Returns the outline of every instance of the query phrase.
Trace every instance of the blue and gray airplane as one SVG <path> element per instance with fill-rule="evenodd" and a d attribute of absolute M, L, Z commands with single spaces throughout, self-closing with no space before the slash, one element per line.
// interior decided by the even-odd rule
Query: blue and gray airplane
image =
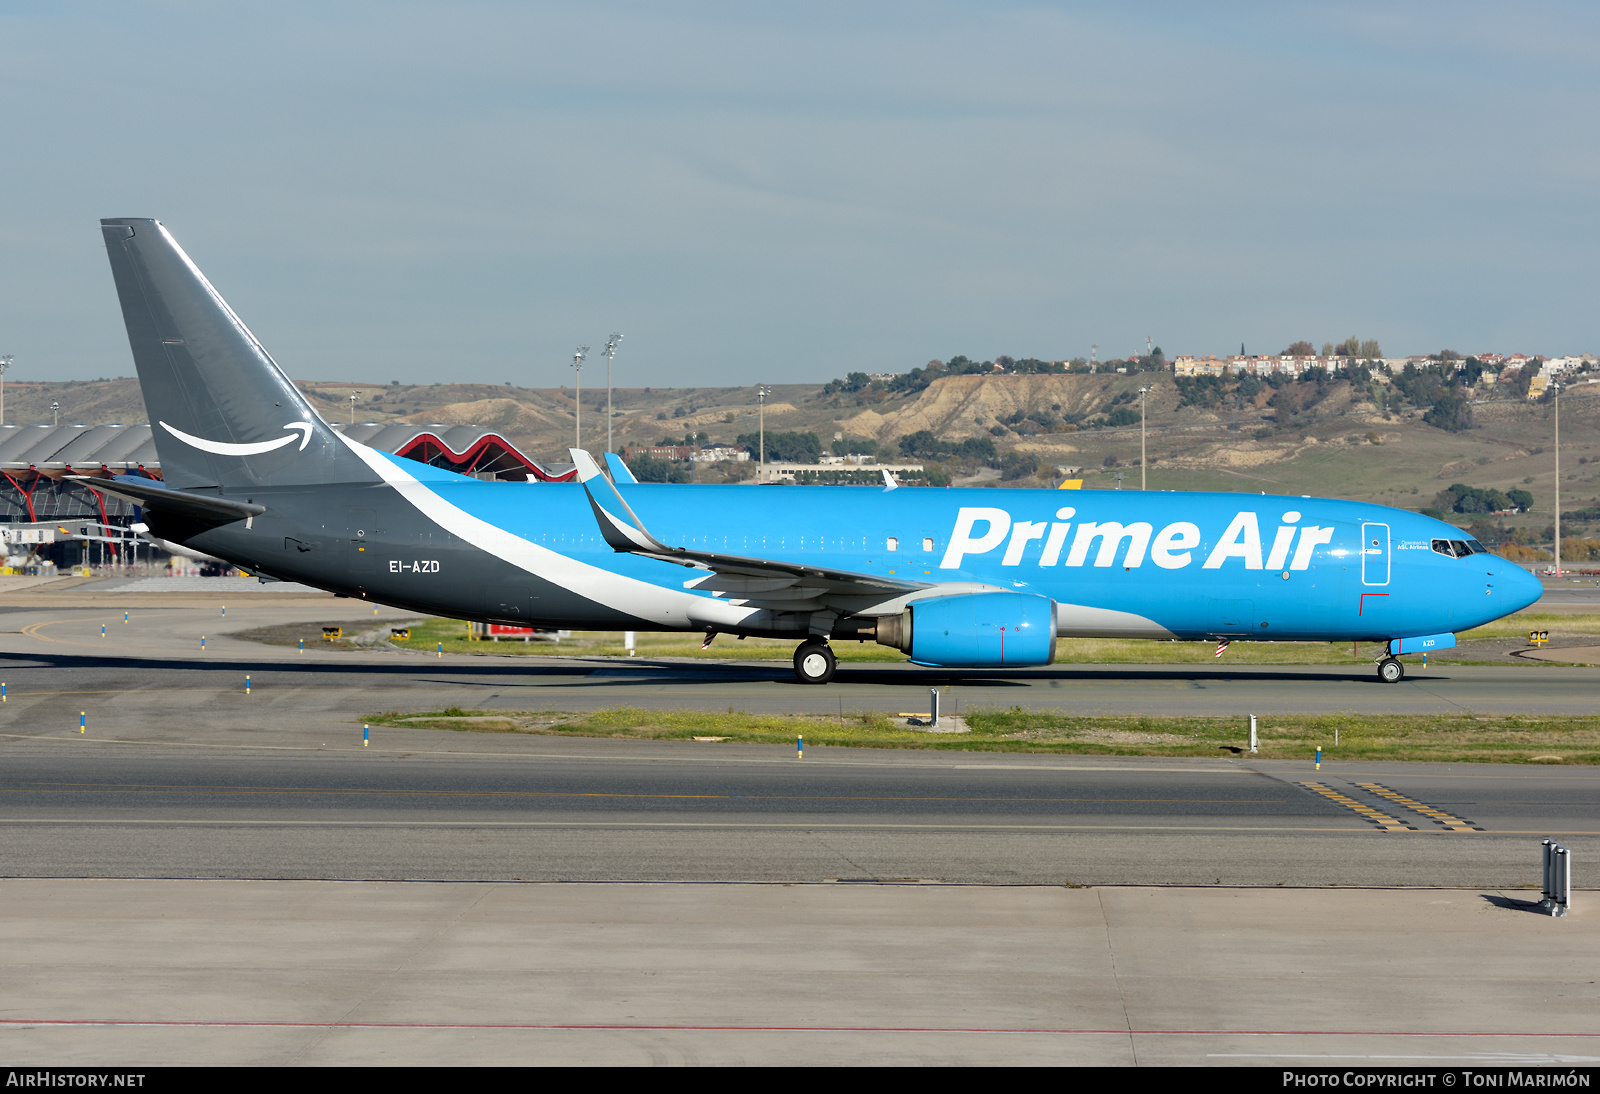
<path fill-rule="evenodd" d="M 138 503 L 153 534 L 268 576 L 423 613 L 522 626 L 705 633 L 794 639 L 796 679 L 822 685 L 836 672 L 830 641 L 871 641 L 901 650 L 916 664 L 946 668 L 1009 668 L 1051 664 L 1059 636 L 1235 641 L 1354 641 L 1380 644 L 1379 680 L 1401 680 L 1403 655 L 1453 648 L 1456 634 L 1522 609 L 1541 597 L 1539 581 L 1444 522 L 1367 502 L 1223 493 L 930 489 L 858 487 L 753 488 L 638 483 L 618 457 L 572 450 L 580 482 L 487 483 L 366 447 L 328 426 L 159 221 L 123 217 L 100 222 L 165 479 L 93 480 Z"/>

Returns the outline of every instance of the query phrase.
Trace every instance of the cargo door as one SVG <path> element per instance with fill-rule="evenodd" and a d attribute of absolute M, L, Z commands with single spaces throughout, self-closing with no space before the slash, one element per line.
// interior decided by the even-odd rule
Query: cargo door
<path fill-rule="evenodd" d="M 1362 582 L 1364 586 L 1389 586 L 1391 565 L 1390 552 L 1390 526 L 1385 523 L 1363 523 L 1362 528 Z"/>

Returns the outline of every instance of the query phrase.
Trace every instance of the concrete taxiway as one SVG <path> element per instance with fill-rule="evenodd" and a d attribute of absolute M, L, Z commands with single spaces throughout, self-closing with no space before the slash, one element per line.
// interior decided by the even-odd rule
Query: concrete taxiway
<path fill-rule="evenodd" d="M 1525 894 L 1475 890 L 1349 891 L 861 885 L 574 885 L 0 880 L 6 945 L 0 948 L 0 1051 L 11 1064 L 144 1064 L 753 1063 L 1435 1066 L 1593 1065 L 1600 1057 L 1593 1016 L 1600 1004 L 1592 963 L 1600 917 L 1543 918 L 1525 910 Z"/>

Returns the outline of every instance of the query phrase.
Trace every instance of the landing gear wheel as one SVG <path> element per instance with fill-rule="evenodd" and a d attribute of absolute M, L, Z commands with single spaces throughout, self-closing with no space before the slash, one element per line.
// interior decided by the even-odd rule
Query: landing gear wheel
<path fill-rule="evenodd" d="M 834 675 L 837 663 L 836 658 L 827 644 L 820 641 L 809 641 L 800 645 L 794 656 L 794 670 L 798 682 L 805 684 L 827 684 Z"/>
<path fill-rule="evenodd" d="M 1403 679 L 1404 673 L 1404 666 L 1402 662 L 1392 657 L 1383 659 L 1378 663 L 1377 672 L 1380 681 L 1387 683 L 1396 683 Z"/>

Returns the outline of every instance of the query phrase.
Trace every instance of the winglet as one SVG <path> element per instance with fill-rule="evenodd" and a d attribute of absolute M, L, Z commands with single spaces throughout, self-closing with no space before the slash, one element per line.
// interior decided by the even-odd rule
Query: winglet
<path fill-rule="evenodd" d="M 613 481 L 619 483 L 634 483 L 638 481 L 621 457 L 615 453 L 607 452 L 605 458 L 607 468 L 610 472 Z"/>
<path fill-rule="evenodd" d="M 573 448 L 568 451 L 578 470 L 578 476 L 589 499 L 604 539 L 615 550 L 624 552 L 643 551 L 671 554 L 672 550 L 651 535 L 611 481 L 607 479 L 592 456 L 584 450 Z M 626 514 L 626 521 L 613 510 Z"/>
<path fill-rule="evenodd" d="M 586 484 L 595 477 L 603 477 L 602 471 L 589 453 L 584 450 L 576 448 L 571 448 L 568 453 L 573 460 L 578 472 L 579 481 Z"/>
<path fill-rule="evenodd" d="M 891 475 L 887 468 L 880 468 L 881 472 L 883 476 L 886 490 L 892 490 L 898 488 L 899 485 Z"/>

